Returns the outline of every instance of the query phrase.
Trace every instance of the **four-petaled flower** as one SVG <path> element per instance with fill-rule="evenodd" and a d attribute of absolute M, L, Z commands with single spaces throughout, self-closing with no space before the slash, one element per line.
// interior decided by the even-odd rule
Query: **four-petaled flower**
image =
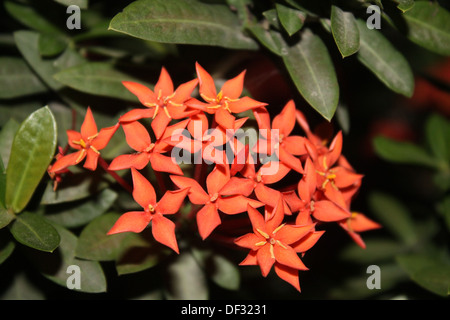
<path fill-rule="evenodd" d="M 217 123 L 225 129 L 234 129 L 235 117 L 231 114 L 237 114 L 252 109 L 261 107 L 267 105 L 266 103 L 260 102 L 246 96 L 240 97 L 242 93 L 244 84 L 245 71 L 241 72 L 238 76 L 226 81 L 219 92 L 217 93 L 215 82 L 211 75 L 198 63 L 196 63 L 196 69 L 199 82 L 199 94 L 205 102 L 200 101 L 194 97 L 187 102 L 187 105 L 193 108 L 198 109 L 210 114 L 214 114 L 214 118 Z"/>
<path fill-rule="evenodd" d="M 179 254 L 179 250 L 175 232 L 175 223 L 164 216 L 174 214 L 178 212 L 188 192 L 188 188 L 181 189 L 174 191 L 167 191 L 159 201 L 157 201 L 155 190 L 150 182 L 140 173 L 136 169 L 131 168 L 134 188 L 132 193 L 134 200 L 145 210 L 141 211 L 132 211 L 122 214 L 108 233 L 108 235 L 125 232 L 133 232 L 137 233 L 142 232 L 152 221 L 152 233 L 155 240 L 169 247 Z"/>
<path fill-rule="evenodd" d="M 70 147 L 79 151 L 62 156 L 54 163 L 48 173 L 54 173 L 59 172 L 71 166 L 79 163 L 86 158 L 86 160 L 83 166 L 84 168 L 94 171 L 97 167 L 98 159 L 100 155 L 99 151 L 106 147 L 106 146 L 116 131 L 119 126 L 119 124 L 106 128 L 101 129 L 99 133 L 90 107 L 88 109 L 81 127 L 81 132 L 77 132 L 73 130 L 67 130 L 68 140 Z"/>
<path fill-rule="evenodd" d="M 308 270 L 294 249 L 291 245 L 296 243 L 309 234 L 316 225 L 311 224 L 300 226 L 282 223 L 284 215 L 283 203 L 280 196 L 278 203 L 269 219 L 264 219 L 260 212 L 249 205 L 247 210 L 252 225 L 253 231 L 236 239 L 235 243 L 239 246 L 247 248 L 251 250 L 247 257 L 241 263 L 241 265 L 259 265 L 262 275 L 266 278 L 273 265 L 278 276 L 292 285 L 300 291 L 298 275 L 298 270 Z"/>

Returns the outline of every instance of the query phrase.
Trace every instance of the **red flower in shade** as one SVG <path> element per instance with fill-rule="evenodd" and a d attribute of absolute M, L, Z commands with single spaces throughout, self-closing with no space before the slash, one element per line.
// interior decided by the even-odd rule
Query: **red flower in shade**
<path fill-rule="evenodd" d="M 259 140 L 255 146 L 254 151 L 266 155 L 270 155 L 274 152 L 281 163 L 302 174 L 303 170 L 300 159 L 296 157 L 308 154 L 306 145 L 307 143 L 306 138 L 299 136 L 290 136 L 295 126 L 296 121 L 295 114 L 296 108 L 293 100 L 290 100 L 278 115 L 274 117 L 271 128 L 270 125 L 270 119 L 266 109 L 264 108 L 260 108 L 254 111 L 261 134 L 264 138 Z"/>
<path fill-rule="evenodd" d="M 359 187 L 363 175 L 355 173 L 354 171 L 343 165 L 339 165 L 338 161 L 341 157 L 342 145 L 342 132 L 339 132 L 335 137 L 331 143 L 328 151 L 322 154 L 319 154 L 314 162 L 317 174 L 317 188 L 322 191 L 327 198 L 343 208 L 348 207 L 348 202 L 343 191 L 348 188 Z"/>
<path fill-rule="evenodd" d="M 230 178 L 229 166 L 226 164 L 223 165 L 216 165 L 210 174 L 206 178 L 206 192 L 197 181 L 191 178 L 179 176 L 171 176 L 172 181 L 180 188 L 189 188 L 188 197 L 193 204 L 202 205 L 196 216 L 199 233 L 202 239 L 206 239 L 215 228 L 222 222 L 219 214 L 219 210 L 226 214 L 233 215 L 247 211 L 247 205 L 250 204 L 255 207 L 259 207 L 264 205 L 258 201 L 239 195 L 223 196 L 220 191 Z"/>
<path fill-rule="evenodd" d="M 113 160 L 109 166 L 109 170 L 119 170 L 133 167 L 139 170 L 143 169 L 150 161 L 152 169 L 156 171 L 182 175 L 183 173 L 177 163 L 170 157 L 162 154 L 171 150 L 171 146 L 164 142 L 165 139 L 171 137 L 174 132 L 184 129 L 189 121 L 190 120 L 184 120 L 166 128 L 162 137 L 153 143 L 147 130 L 142 124 L 137 121 L 126 123 L 122 123 L 122 125 L 128 145 L 136 151 L 138 152 L 133 154 L 120 155 Z"/>
<path fill-rule="evenodd" d="M 149 181 L 135 169 L 131 168 L 134 188 L 132 194 L 134 199 L 145 211 L 133 211 L 125 213 L 118 219 L 107 235 L 125 232 L 133 232 L 138 233 L 143 231 L 151 221 L 152 223 L 152 233 L 155 240 L 169 247 L 179 254 L 179 250 L 175 234 L 175 223 L 163 216 L 177 213 L 179 210 L 188 192 L 187 188 L 174 191 L 167 191 L 161 199 L 157 202 L 155 190 Z"/>
<path fill-rule="evenodd" d="M 82 124 L 80 133 L 73 130 L 67 130 L 68 140 L 69 145 L 74 149 L 79 150 L 79 151 L 61 157 L 54 163 L 49 171 L 49 173 L 59 172 L 71 166 L 79 163 L 86 158 L 86 160 L 83 166 L 87 169 L 92 170 L 96 169 L 101 149 L 105 148 L 119 126 L 119 124 L 106 128 L 101 129 L 99 133 L 91 110 L 89 107 Z"/>
<path fill-rule="evenodd" d="M 201 110 L 210 114 L 214 114 L 216 123 L 226 129 L 234 128 L 234 124 L 235 118 L 232 114 L 240 113 L 252 109 L 267 105 L 267 104 L 255 100 L 249 97 L 244 97 L 240 98 L 243 90 L 245 71 L 242 72 L 236 77 L 226 81 L 219 92 L 217 92 L 214 80 L 207 71 L 196 62 L 196 69 L 199 82 L 199 92 L 205 103 L 194 98 L 188 101 L 187 105 L 193 108 Z"/>
<path fill-rule="evenodd" d="M 192 92 L 198 84 L 197 78 L 180 85 L 175 91 L 171 77 L 163 66 L 158 80 L 154 87 L 154 91 L 145 86 L 135 82 L 125 81 L 121 83 L 131 92 L 138 97 L 139 101 L 149 109 L 133 109 L 119 118 L 120 123 L 134 121 L 144 118 L 153 118 L 151 125 L 158 140 L 163 134 L 165 129 L 172 119 L 181 119 L 199 111 L 197 110 L 189 110 L 184 103 L 189 99 Z"/>
<path fill-rule="evenodd" d="M 356 212 L 352 212 L 351 217 L 350 217 L 339 222 L 339 224 L 350 236 L 362 249 L 366 247 L 365 243 L 359 234 L 362 232 L 381 228 L 381 225 L 368 218 L 368 217 L 361 213 Z"/>
<path fill-rule="evenodd" d="M 300 198 L 295 199 L 293 195 L 285 198 L 291 208 L 292 211 L 297 211 L 306 212 L 312 215 L 316 219 L 323 222 L 332 222 L 341 220 L 350 217 L 350 211 L 348 211 L 346 207 L 342 207 L 331 201 L 322 195 L 321 191 L 317 191 L 316 175 L 315 167 L 310 158 L 307 158 L 305 166 L 305 172 L 301 180 L 299 181 L 297 190 Z"/>
<path fill-rule="evenodd" d="M 298 270 L 308 270 L 299 257 L 291 245 L 299 241 L 313 230 L 314 224 L 299 226 L 282 223 L 284 216 L 283 204 L 280 197 L 278 203 L 269 219 L 265 219 L 254 207 L 248 206 L 248 214 L 252 225 L 253 231 L 236 239 L 235 243 L 239 246 L 247 248 L 251 250 L 248 256 L 242 261 L 240 265 L 259 265 L 263 276 L 266 277 L 273 265 L 278 276 L 292 285 L 300 291 L 298 275 Z"/>

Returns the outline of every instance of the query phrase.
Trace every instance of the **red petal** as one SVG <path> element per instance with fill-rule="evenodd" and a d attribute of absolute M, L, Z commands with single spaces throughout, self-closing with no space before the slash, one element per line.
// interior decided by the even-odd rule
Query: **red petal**
<path fill-rule="evenodd" d="M 108 235 L 125 232 L 133 232 L 138 233 L 144 230 L 147 226 L 151 219 L 151 215 L 149 213 L 142 211 L 131 211 L 133 212 L 128 212 L 121 215 L 112 228 L 109 230 Z"/>
<path fill-rule="evenodd" d="M 316 224 L 313 224 L 304 226 L 289 225 L 285 225 L 280 229 L 278 231 L 275 236 L 277 240 L 279 240 L 284 244 L 290 245 L 298 241 L 307 235 L 314 229 L 315 225 Z"/>
<path fill-rule="evenodd" d="M 239 246 L 253 250 L 258 250 L 259 247 L 255 245 L 257 243 L 261 241 L 264 241 L 265 239 L 253 233 L 249 233 L 247 234 L 242 236 L 236 239 L 235 239 L 234 243 Z"/>
<path fill-rule="evenodd" d="M 294 101 L 290 100 L 284 107 L 280 113 L 276 116 L 274 118 L 272 122 L 272 129 L 278 129 L 280 134 L 280 135 L 289 136 L 293 129 L 295 125 L 295 113 L 296 109 Z"/>
<path fill-rule="evenodd" d="M 160 94 L 162 96 L 160 97 L 165 97 L 169 96 L 173 93 L 174 89 L 173 83 L 169 74 L 166 69 L 163 66 L 160 73 L 160 76 L 157 82 L 154 87 L 154 93 L 157 98 Z"/>
<path fill-rule="evenodd" d="M 316 172 L 315 167 L 311 159 L 308 157 L 306 160 L 304 172 L 302 179 L 298 182 L 298 193 L 301 199 L 309 203 L 315 191 L 317 186 L 316 176 Z"/>
<path fill-rule="evenodd" d="M 233 101 L 228 103 L 229 109 L 234 113 L 239 113 L 252 109 L 263 107 L 267 105 L 266 103 L 260 102 L 249 97 L 242 97 L 237 101 Z"/>
<path fill-rule="evenodd" d="M 136 121 L 142 119 L 148 118 L 152 118 L 154 114 L 155 110 L 155 108 L 149 108 L 151 109 L 146 108 L 148 109 L 134 109 L 126 113 L 119 118 L 120 123 Z"/>
<path fill-rule="evenodd" d="M 286 266 L 299 270 L 308 270 L 308 269 L 301 260 L 298 256 L 296 252 L 289 246 L 285 248 L 278 244 L 274 244 L 274 253 L 276 261 Z"/>
<path fill-rule="evenodd" d="M 247 198 L 241 195 L 232 195 L 234 196 L 220 197 L 217 201 L 218 209 L 223 212 L 230 215 L 237 214 L 247 211 L 247 204 L 255 208 L 261 207 L 264 203 L 251 199 Z"/>
<path fill-rule="evenodd" d="M 297 212 L 303 208 L 305 204 L 304 201 L 301 200 L 294 191 L 288 191 L 286 192 L 282 192 L 284 201 L 286 202 L 292 212 Z"/>
<path fill-rule="evenodd" d="M 194 139 L 198 140 L 202 140 L 203 137 L 205 133 L 208 129 L 209 127 L 208 123 L 209 124 L 207 116 L 203 113 L 199 113 L 191 117 L 187 127 L 189 132 Z"/>
<path fill-rule="evenodd" d="M 352 216 L 350 223 L 351 229 L 356 232 L 362 232 L 381 228 L 382 226 L 369 218 L 363 214 L 359 213 L 353 213 Z"/>
<path fill-rule="evenodd" d="M 196 70 L 199 82 L 199 90 L 200 94 L 205 96 L 209 98 L 210 99 L 216 99 L 217 93 L 214 81 L 210 74 L 202 67 L 196 61 Z"/>
<path fill-rule="evenodd" d="M 81 127 L 81 135 L 83 138 L 83 140 L 87 141 L 89 137 L 95 136 L 98 132 L 97 128 L 91 109 L 88 107 L 84 120 Z"/>
<path fill-rule="evenodd" d="M 154 189 L 150 182 L 140 173 L 136 169 L 131 168 L 134 190 L 133 188 L 133 197 L 136 202 L 146 209 L 149 204 L 155 207 L 156 201 L 156 194 Z"/>
<path fill-rule="evenodd" d="M 324 231 L 317 231 L 315 232 L 311 232 L 296 243 L 291 245 L 291 246 L 295 251 L 299 253 L 303 253 L 307 251 L 313 247 L 324 233 L 326 232 Z"/>
<path fill-rule="evenodd" d="M 281 162 L 282 162 L 289 167 L 296 171 L 300 173 L 303 173 L 303 169 L 300 160 L 291 154 L 286 151 L 283 147 L 279 147 L 279 158 Z"/>
<path fill-rule="evenodd" d="M 153 103 L 156 101 L 156 97 L 152 90 L 145 86 L 141 84 L 135 82 L 127 81 L 123 81 L 122 84 L 131 92 L 138 97 L 139 101 L 144 105 L 147 103 Z"/>
<path fill-rule="evenodd" d="M 239 265 L 243 266 L 244 265 L 255 265 L 259 264 L 257 262 L 256 255 L 257 251 L 250 251 L 248 255 L 246 257 Z"/>
<path fill-rule="evenodd" d="M 332 169 L 334 174 L 336 174 L 336 178 L 334 179 L 335 183 L 335 185 L 339 188 L 343 188 L 351 186 L 360 181 L 363 177 L 363 175 L 359 174 L 358 174 L 343 167 L 336 167 Z"/>
<path fill-rule="evenodd" d="M 125 169 L 134 168 L 138 170 L 142 170 L 148 163 L 149 159 L 146 153 L 141 153 L 137 154 L 132 154 L 120 155 L 114 159 L 113 160 L 110 164 L 108 168 L 110 170 L 116 171 L 117 170 L 121 170 Z"/>
<path fill-rule="evenodd" d="M 206 183 L 208 192 L 210 195 L 214 195 L 215 193 L 219 193 L 221 189 L 230 179 L 230 175 L 229 166 L 226 164 L 222 165 L 216 164 L 216 165 L 212 171 L 208 176 L 206 179 Z"/>
<path fill-rule="evenodd" d="M 252 205 L 248 205 L 247 210 L 253 229 L 253 230 L 255 234 L 259 234 L 259 233 L 257 229 L 262 230 L 262 231 L 267 233 L 266 229 L 266 225 L 263 217 L 259 211 L 251 206 Z"/>
<path fill-rule="evenodd" d="M 198 83 L 198 79 L 194 79 L 190 81 L 189 81 L 178 86 L 178 87 L 175 92 L 175 93 L 174 97 L 169 101 L 179 104 L 184 103 L 185 101 L 189 99 L 191 94 L 197 85 Z"/>
<path fill-rule="evenodd" d="M 94 172 L 97 167 L 98 160 L 99 156 L 99 154 L 90 148 L 87 151 L 85 163 L 84 163 L 83 167 Z"/>
<path fill-rule="evenodd" d="M 216 110 L 215 114 L 215 118 L 214 118 L 217 123 L 225 129 L 233 129 L 235 124 L 235 118 L 230 112 L 226 110 L 222 107 L 221 107 Z"/>
<path fill-rule="evenodd" d="M 257 252 L 256 256 L 259 267 L 260 265 L 261 272 L 263 277 L 266 277 L 270 271 L 270 270 L 275 262 L 275 260 L 272 256 L 270 250 L 270 245 L 268 244 L 263 245 L 265 246 L 260 247 L 260 248 Z"/>
<path fill-rule="evenodd" d="M 254 186 L 254 181 L 246 178 L 235 177 L 231 177 L 231 178 L 220 190 L 220 194 L 223 195 L 234 195 L 239 194 L 247 197 L 248 196 L 253 192 Z"/>
<path fill-rule="evenodd" d="M 160 153 L 151 153 L 149 158 L 151 165 L 152 169 L 159 172 L 165 172 L 173 174 L 182 175 L 183 175 L 183 172 L 179 166 L 174 160 L 173 158 L 159 154 Z"/>
<path fill-rule="evenodd" d="M 151 139 L 147 129 L 142 124 L 137 121 L 132 122 L 124 123 L 122 125 L 128 145 L 136 151 L 140 152 L 144 150 L 151 145 Z"/>
<path fill-rule="evenodd" d="M 165 245 L 172 249 L 177 253 L 179 253 L 178 245 L 175 234 L 175 223 L 170 220 L 166 218 L 159 214 L 154 214 L 152 221 L 152 233 L 156 241 L 160 242 L 160 243 Z"/>
<path fill-rule="evenodd" d="M 157 211 L 162 214 L 174 214 L 178 212 L 184 201 L 188 193 L 189 189 L 185 188 L 186 189 L 181 189 L 173 191 L 167 191 L 157 204 Z"/>
<path fill-rule="evenodd" d="M 291 268 L 278 263 L 276 263 L 274 267 L 274 269 L 277 275 L 283 280 L 287 282 L 300 292 L 301 291 L 300 287 L 298 274 L 298 270 L 296 269 Z"/>
<path fill-rule="evenodd" d="M 202 239 L 206 239 L 217 226 L 221 224 L 221 220 L 215 204 L 206 204 L 203 208 L 199 210 L 196 217 L 199 233 Z"/>
<path fill-rule="evenodd" d="M 79 132 L 72 130 L 68 130 L 66 131 L 68 138 L 68 142 L 71 148 L 79 150 L 80 148 L 81 150 L 81 146 L 77 144 L 73 143 L 75 142 L 73 141 L 78 142 L 83 138 Z"/>
<path fill-rule="evenodd" d="M 156 139 L 160 139 L 162 136 L 166 128 L 169 124 L 171 120 L 172 119 L 168 117 L 164 111 L 164 110 L 159 109 L 158 113 L 151 123 L 151 126 L 154 132 Z"/>
<path fill-rule="evenodd" d="M 105 148 L 119 127 L 119 122 L 115 125 L 110 127 L 104 128 L 101 129 L 97 137 L 93 139 L 91 145 L 97 149 L 95 150 L 100 150 Z"/>
<path fill-rule="evenodd" d="M 60 171 L 65 169 L 70 166 L 78 164 L 79 162 L 83 160 L 85 156 L 84 156 L 80 158 L 80 155 L 86 151 L 84 149 L 74 153 L 68 154 L 60 158 L 54 163 L 49 171 L 50 172 L 52 173 Z"/>
<path fill-rule="evenodd" d="M 267 231 L 271 233 L 278 227 L 280 226 L 284 218 L 285 213 L 284 212 L 284 202 L 281 193 L 279 193 L 277 200 L 276 206 L 273 209 L 270 215 L 271 218 L 266 222 Z"/>
<path fill-rule="evenodd" d="M 177 176 L 171 175 L 170 177 L 174 184 L 180 189 L 189 188 L 188 196 L 190 200 L 193 204 L 204 204 L 209 201 L 210 197 L 203 189 L 197 181 L 191 178 L 181 176 Z"/>
<path fill-rule="evenodd" d="M 260 133 L 265 137 L 267 137 L 267 132 L 271 129 L 270 116 L 269 112 L 267 111 L 266 107 L 259 107 L 254 109 L 253 108 L 253 113 L 258 124 L 259 130 L 260 128 Z"/>
<path fill-rule="evenodd" d="M 281 193 L 277 190 L 270 188 L 266 186 L 261 183 L 259 183 L 255 188 L 255 194 L 258 200 L 272 207 L 274 207 L 277 205 L 277 201 Z"/>
<path fill-rule="evenodd" d="M 314 208 L 313 215 L 316 219 L 321 221 L 328 222 L 338 221 L 347 218 L 349 218 L 351 214 L 346 210 L 343 209 L 331 201 L 322 200 L 314 202 Z"/>
<path fill-rule="evenodd" d="M 264 164 L 259 170 L 260 173 L 264 184 L 270 184 L 278 182 L 282 179 L 288 174 L 291 169 L 291 168 L 278 161 L 268 161 L 270 162 Z"/>
<path fill-rule="evenodd" d="M 239 98 L 243 90 L 244 80 L 245 75 L 246 71 L 245 70 L 242 72 L 237 76 L 233 78 L 226 81 L 223 85 L 221 90 L 223 95 L 223 97 L 227 97 L 231 99 L 235 99 Z"/>
<path fill-rule="evenodd" d="M 306 148 L 306 140 L 304 137 L 298 136 L 288 136 L 283 139 L 283 146 L 287 152 L 293 155 L 299 156 L 301 155 L 305 155 L 309 152 Z"/>

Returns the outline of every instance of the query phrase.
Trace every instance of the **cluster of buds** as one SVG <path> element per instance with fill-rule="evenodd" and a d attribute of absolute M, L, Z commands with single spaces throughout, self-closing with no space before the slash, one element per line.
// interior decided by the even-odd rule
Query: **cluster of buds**
<path fill-rule="evenodd" d="M 68 143 L 76 152 L 58 156 L 48 172 L 59 181 L 68 168 L 83 161 L 85 169 L 96 170 L 99 162 L 110 174 L 120 170 L 131 170 L 132 188 L 116 174 L 116 178 L 130 191 L 142 210 L 125 212 L 107 233 L 140 232 L 150 226 L 155 240 L 179 253 L 176 222 L 174 218 L 187 203 L 192 207 L 188 217 L 202 239 L 213 238 L 215 233 L 229 221 L 245 221 L 246 229 L 233 228 L 232 244 L 238 248 L 248 249 L 249 253 L 240 265 L 258 265 L 265 278 L 273 267 L 277 275 L 300 291 L 298 271 L 307 269 L 301 259 L 306 252 L 313 247 L 325 232 L 324 224 L 336 223 L 344 229 L 359 246 L 366 247 L 359 233 L 381 227 L 363 214 L 351 211 L 351 202 L 361 185 L 362 175 L 357 173 L 342 154 L 343 135 L 339 131 L 328 144 L 311 130 L 305 117 L 292 100 L 288 101 L 281 111 L 272 120 L 267 104 L 242 95 L 245 71 L 223 83 L 221 90 L 217 92 L 215 81 L 207 71 L 197 63 L 196 68 L 197 78 L 182 84 L 175 89 L 171 77 L 163 67 L 153 90 L 136 82 L 123 82 L 124 86 L 138 98 L 143 107 L 133 109 L 120 117 L 116 125 L 98 131 L 92 112 L 88 109 L 80 132 L 68 130 Z M 117 156 L 108 164 L 100 155 L 118 128 L 123 129 L 127 143 L 135 152 Z M 164 173 L 172 185 L 168 186 L 162 179 L 150 182 L 142 171 L 149 166 L 158 178 Z M 253 126 L 245 131 L 248 113 L 256 120 Z M 293 135 L 296 125 L 305 135 Z M 192 163 L 191 170 L 179 166 L 183 163 Z M 143 124 L 143 119 L 150 120 L 150 128 Z M 198 97 L 192 96 L 198 88 Z M 157 192 L 163 195 L 158 199 Z"/>

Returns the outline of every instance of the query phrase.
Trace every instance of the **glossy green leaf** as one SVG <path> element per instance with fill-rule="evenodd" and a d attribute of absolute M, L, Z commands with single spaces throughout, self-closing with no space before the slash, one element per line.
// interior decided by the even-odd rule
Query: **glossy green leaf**
<path fill-rule="evenodd" d="M 392 196 L 381 192 L 372 192 L 369 196 L 368 200 L 370 208 L 373 213 L 384 227 L 405 244 L 411 245 L 417 242 L 418 238 L 418 233 L 411 216 L 411 214 L 405 205 Z"/>
<path fill-rule="evenodd" d="M 77 245 L 77 238 L 73 233 L 58 225 L 54 225 L 61 237 L 61 241 L 59 247 L 50 255 L 45 255 L 41 253 L 33 255 L 33 261 L 44 276 L 59 285 L 66 287 L 68 282 L 72 284 L 70 277 L 79 271 L 79 288 L 72 288 L 76 291 L 90 293 L 97 293 L 106 292 L 107 286 L 106 278 L 102 268 L 99 262 L 80 259 L 75 257 L 75 249 Z M 70 269 L 71 266 L 77 268 L 76 271 Z"/>
<path fill-rule="evenodd" d="M 40 93 L 46 92 L 48 89 L 30 68 L 23 59 L 15 57 L 0 57 L 0 99 L 4 99 L 15 98 Z"/>
<path fill-rule="evenodd" d="M 122 83 L 122 81 L 136 81 L 144 85 L 151 87 L 149 84 L 139 80 L 121 71 L 114 65 L 110 63 L 96 62 L 91 63 L 86 63 L 81 65 L 66 69 L 54 75 L 54 78 L 61 83 L 67 86 L 80 91 L 91 94 L 122 99 L 131 101 L 138 102 L 136 96 L 126 89 Z"/>
<path fill-rule="evenodd" d="M 450 293 L 450 265 L 433 257 L 422 254 L 407 254 L 396 257 L 398 264 L 406 271 L 413 281 L 422 287 L 440 296 L 447 297 Z"/>
<path fill-rule="evenodd" d="M 436 2 L 422 1 L 416 1 L 413 7 L 404 14 L 407 30 L 407 37 L 415 43 L 427 49 L 442 55 L 449 56 L 450 54 L 450 13 Z"/>
<path fill-rule="evenodd" d="M 392 0 L 397 3 L 397 8 L 398 8 L 403 12 L 405 12 L 409 10 L 415 5 L 415 1 L 413 0 Z"/>
<path fill-rule="evenodd" d="M 143 39 L 153 41 L 169 43 L 218 46 L 235 49 L 256 49 L 257 45 L 253 40 L 242 33 L 238 18 L 226 5 L 210 4 L 194 0 L 174 0 L 170 1 L 158 0 L 139 0 L 133 2 L 111 20 L 110 29 Z"/>
<path fill-rule="evenodd" d="M 2 159 L 4 167 L 8 166 L 13 141 L 14 137 L 20 126 L 20 123 L 13 118 L 10 118 L 2 128 L 0 135 L 0 155 Z M 28 116 L 30 114 L 27 114 L 27 118 Z"/>
<path fill-rule="evenodd" d="M 286 53 L 282 57 L 285 65 L 294 83 L 301 94 L 310 105 L 326 119 L 330 121 L 335 113 L 339 99 L 339 87 L 334 67 L 327 48 L 320 37 L 311 32 L 311 30 L 307 29 L 303 31 L 301 41 L 287 48 Z"/>
<path fill-rule="evenodd" d="M 84 228 L 80 234 L 75 254 L 79 258 L 98 261 L 112 261 L 117 259 L 121 252 L 121 242 L 127 237 L 127 233 L 116 234 L 112 235 L 107 235 L 108 230 L 109 231 L 120 216 L 119 214 L 113 213 L 108 213 L 94 219 Z"/>
<path fill-rule="evenodd" d="M 286 49 L 287 45 L 279 31 L 265 28 L 260 24 L 256 23 L 250 23 L 247 27 L 248 29 L 262 45 L 278 56 L 281 56 Z"/>
<path fill-rule="evenodd" d="M 8 238 L 6 237 L 7 233 L 0 233 L 0 265 L 8 259 L 14 251 L 16 245 L 13 239 Z"/>
<path fill-rule="evenodd" d="M 15 136 L 7 169 L 6 193 L 5 200 L 7 208 L 10 208 L 17 213 L 23 210 L 28 203 L 36 188 L 40 182 L 54 156 L 57 139 L 56 133 L 57 131 L 55 119 L 48 107 L 43 107 L 33 113 L 22 123 Z"/>
<path fill-rule="evenodd" d="M 78 201 L 67 203 L 68 202 L 58 205 L 48 205 L 45 210 L 47 219 L 50 221 L 62 226 L 69 228 L 73 228 L 82 226 L 88 223 L 108 210 L 117 198 L 117 193 L 109 189 L 104 189 L 104 190 L 88 198 Z"/>
<path fill-rule="evenodd" d="M 379 137 L 374 138 L 373 143 L 374 149 L 378 156 L 387 161 L 404 164 L 410 164 L 430 167 L 432 168 L 436 168 L 438 164 L 435 159 L 428 154 L 425 149 L 421 147 L 410 142 L 398 141 L 382 136 L 377 136 Z"/>
<path fill-rule="evenodd" d="M 165 277 L 166 275 L 165 291 L 167 299 L 172 300 L 205 300 L 209 298 L 209 293 L 207 279 L 203 271 L 192 254 L 188 250 L 180 253 L 167 267 Z"/>
<path fill-rule="evenodd" d="M 359 49 L 360 44 L 359 33 L 355 18 L 351 12 L 346 12 L 336 6 L 332 6 L 331 15 L 331 31 L 337 46 L 341 54 L 344 58 L 356 53 Z"/>
<path fill-rule="evenodd" d="M 16 240 L 26 246 L 39 250 L 47 252 L 53 252 L 58 246 L 60 242 L 60 236 L 54 227 L 41 216 L 32 212 L 24 212 L 19 214 L 11 225 L 10 231 Z"/>
<path fill-rule="evenodd" d="M 360 48 L 357 55 L 359 61 L 365 66 L 383 83 L 390 89 L 407 97 L 411 97 L 414 91 L 414 77 L 410 65 L 401 52 L 397 50 L 391 42 L 383 36 L 379 30 L 367 28 L 366 23 L 361 20 L 357 20 L 357 25 L 359 30 L 360 40 Z"/>
<path fill-rule="evenodd" d="M 304 22 L 306 18 L 306 14 L 300 10 L 294 9 L 284 5 L 277 3 L 276 8 L 278 18 L 281 24 L 290 36 L 291 36 L 298 32 L 303 26 Z"/>

